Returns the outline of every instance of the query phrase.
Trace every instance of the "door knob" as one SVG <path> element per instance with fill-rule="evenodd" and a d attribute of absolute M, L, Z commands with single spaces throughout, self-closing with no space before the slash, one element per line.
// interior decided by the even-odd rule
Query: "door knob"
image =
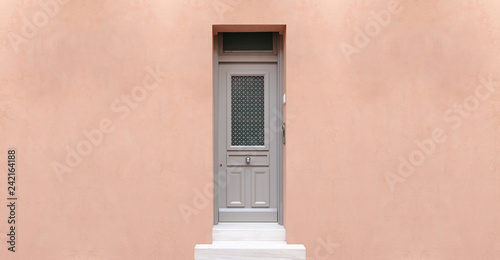
<path fill-rule="evenodd" d="M 250 163 L 251 159 L 250 157 L 246 157 L 245 161 L 247 162 L 245 163 Z"/>

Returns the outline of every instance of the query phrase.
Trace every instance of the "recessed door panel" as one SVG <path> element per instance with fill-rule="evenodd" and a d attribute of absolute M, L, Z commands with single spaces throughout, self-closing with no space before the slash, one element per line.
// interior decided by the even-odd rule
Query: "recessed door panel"
<path fill-rule="evenodd" d="M 269 196 L 270 192 L 270 188 L 269 167 L 253 167 L 251 170 L 251 175 L 252 181 L 251 185 L 252 191 L 252 207 L 269 207 L 270 205 Z"/>
<path fill-rule="evenodd" d="M 227 166 L 269 166 L 269 154 L 267 153 L 251 153 L 246 152 L 242 153 L 228 153 L 227 156 Z"/>
<path fill-rule="evenodd" d="M 227 195 L 227 207 L 245 207 L 245 168 L 227 168 L 227 190 L 226 188 Z"/>

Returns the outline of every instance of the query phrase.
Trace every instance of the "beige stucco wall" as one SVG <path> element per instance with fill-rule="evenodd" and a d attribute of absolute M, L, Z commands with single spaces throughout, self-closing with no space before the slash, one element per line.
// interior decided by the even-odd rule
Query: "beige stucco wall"
<path fill-rule="evenodd" d="M 195 243 L 211 243 L 213 206 L 210 195 L 212 179 L 212 24 L 286 24 L 286 63 L 287 121 L 285 219 L 288 243 L 304 243 L 309 259 L 500 259 L 500 89 L 498 68 L 500 44 L 500 2 L 494 0 L 400 1 L 399 5 L 388 0 L 364 1 L 257 1 L 220 0 L 154 1 L 67 0 L 44 7 L 35 1 L 0 0 L 0 161 L 6 162 L 8 148 L 15 148 L 17 153 L 18 220 L 16 253 L 8 252 L 6 242 L 1 242 L 0 259 L 192 259 Z M 3 207 L 0 222 L 0 232 L 6 235 L 8 209 Z M 6 174 L 1 175 L 0 203 L 6 204 Z M 391 18 L 376 25 L 370 12 L 382 12 Z M 360 32 L 367 26 L 370 36 L 363 37 Z M 400 167 L 400 155 L 407 162 Z M 484 85 L 490 76 L 494 83 Z M 417 149 L 422 141 L 427 148 Z"/>

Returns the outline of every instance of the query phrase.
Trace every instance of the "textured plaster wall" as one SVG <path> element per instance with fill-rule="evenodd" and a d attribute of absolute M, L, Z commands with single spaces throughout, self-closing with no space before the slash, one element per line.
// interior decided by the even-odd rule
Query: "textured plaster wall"
<path fill-rule="evenodd" d="M 267 1 L 215 0 L 159 1 L 61 0 L 57 2 L 0 0 L 0 162 L 7 163 L 7 149 L 17 149 L 17 205 L 16 254 L 7 250 L 6 235 L 1 236 L 0 259 L 192 259 L 195 243 L 211 243 L 213 206 L 210 194 L 212 179 L 212 24 L 286 24 L 286 61 L 287 121 L 285 219 L 288 243 L 304 243 L 310 259 L 500 259 L 500 73 L 500 2 L 492 0 L 334 1 Z M 6 171 L 2 170 L 0 181 L 0 205 L 7 204 Z M 7 235 L 8 207 L 0 209 L 0 232 Z"/>

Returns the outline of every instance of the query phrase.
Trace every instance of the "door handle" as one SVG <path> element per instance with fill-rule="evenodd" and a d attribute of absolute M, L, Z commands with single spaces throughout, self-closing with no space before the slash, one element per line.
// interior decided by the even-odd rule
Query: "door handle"
<path fill-rule="evenodd" d="M 286 144 L 286 125 L 284 122 L 282 125 L 282 134 L 283 144 Z"/>
<path fill-rule="evenodd" d="M 250 157 L 246 157 L 245 161 L 247 162 L 245 163 L 250 163 L 251 159 Z"/>

